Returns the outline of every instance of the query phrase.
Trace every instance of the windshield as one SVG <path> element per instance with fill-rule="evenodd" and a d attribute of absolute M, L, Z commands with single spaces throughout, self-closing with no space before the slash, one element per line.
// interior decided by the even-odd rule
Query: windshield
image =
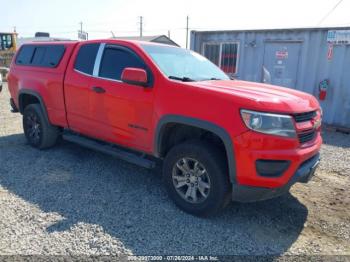
<path fill-rule="evenodd" d="M 147 52 L 165 75 L 172 79 L 183 81 L 193 81 L 216 80 L 227 80 L 230 78 L 215 65 L 204 57 L 194 52 L 184 49 L 175 47 L 152 45 L 142 45 L 143 49 Z"/>

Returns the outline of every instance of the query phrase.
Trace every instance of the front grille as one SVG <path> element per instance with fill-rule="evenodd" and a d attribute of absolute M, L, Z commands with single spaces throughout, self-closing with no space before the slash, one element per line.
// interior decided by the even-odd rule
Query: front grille
<path fill-rule="evenodd" d="M 309 121 L 313 119 L 316 115 L 316 111 L 312 111 L 310 112 L 295 114 L 294 113 L 294 118 L 297 123 L 302 122 Z"/>
<path fill-rule="evenodd" d="M 301 144 L 304 143 L 311 141 L 315 138 L 316 134 L 316 130 L 309 130 L 298 134 L 299 141 Z"/>

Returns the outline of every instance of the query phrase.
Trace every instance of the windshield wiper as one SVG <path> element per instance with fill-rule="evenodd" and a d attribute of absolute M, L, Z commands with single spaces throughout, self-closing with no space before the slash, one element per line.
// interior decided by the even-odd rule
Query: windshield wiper
<path fill-rule="evenodd" d="M 172 76 L 167 77 L 170 79 L 177 80 L 184 82 L 193 82 L 196 81 L 188 77 L 182 77 Z"/>
<path fill-rule="evenodd" d="M 225 80 L 221 78 L 211 77 L 213 78 L 205 79 L 201 80 L 201 81 L 216 80 Z M 235 78 L 231 76 L 229 76 L 230 81 L 231 80 L 235 80 Z"/>
<path fill-rule="evenodd" d="M 211 80 L 209 81 L 213 80 L 211 81 L 220 80 L 224 80 L 220 78 L 211 77 L 213 78 L 203 79 L 200 81 L 208 81 Z"/>

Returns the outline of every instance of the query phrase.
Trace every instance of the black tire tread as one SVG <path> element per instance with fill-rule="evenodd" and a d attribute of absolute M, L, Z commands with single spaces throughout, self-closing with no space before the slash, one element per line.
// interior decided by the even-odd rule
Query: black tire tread
<path fill-rule="evenodd" d="M 31 104 L 27 106 L 26 106 L 24 110 L 23 117 L 23 126 L 24 124 L 25 115 L 30 111 L 33 111 L 39 117 L 41 125 L 42 125 L 42 135 L 41 140 L 39 145 L 33 147 L 35 147 L 39 149 L 45 149 L 53 147 L 56 143 L 59 135 L 59 128 L 50 124 L 47 118 L 44 114 L 42 108 L 40 104 Z"/>

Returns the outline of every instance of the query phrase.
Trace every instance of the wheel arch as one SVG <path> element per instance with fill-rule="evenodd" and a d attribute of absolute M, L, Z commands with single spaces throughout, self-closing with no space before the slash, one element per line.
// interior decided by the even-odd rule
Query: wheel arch
<path fill-rule="evenodd" d="M 30 104 L 40 104 L 41 108 L 43 111 L 44 115 L 49 122 L 50 123 L 46 107 L 45 103 L 43 99 L 39 93 L 30 89 L 21 89 L 18 94 L 19 113 L 23 114 L 25 107 Z M 27 99 L 32 99 L 28 101 Z"/>
<path fill-rule="evenodd" d="M 154 155 L 157 157 L 163 157 L 162 152 L 162 147 L 166 133 L 167 128 L 166 127 L 170 124 L 179 124 L 202 129 L 206 131 L 210 132 L 214 134 L 220 138 L 225 148 L 230 181 L 232 183 L 236 183 L 236 169 L 234 152 L 233 145 L 231 138 L 227 131 L 223 128 L 213 123 L 203 120 L 195 118 L 188 117 L 177 115 L 166 115 L 161 118 L 158 123 L 156 129 L 154 141 Z"/>

